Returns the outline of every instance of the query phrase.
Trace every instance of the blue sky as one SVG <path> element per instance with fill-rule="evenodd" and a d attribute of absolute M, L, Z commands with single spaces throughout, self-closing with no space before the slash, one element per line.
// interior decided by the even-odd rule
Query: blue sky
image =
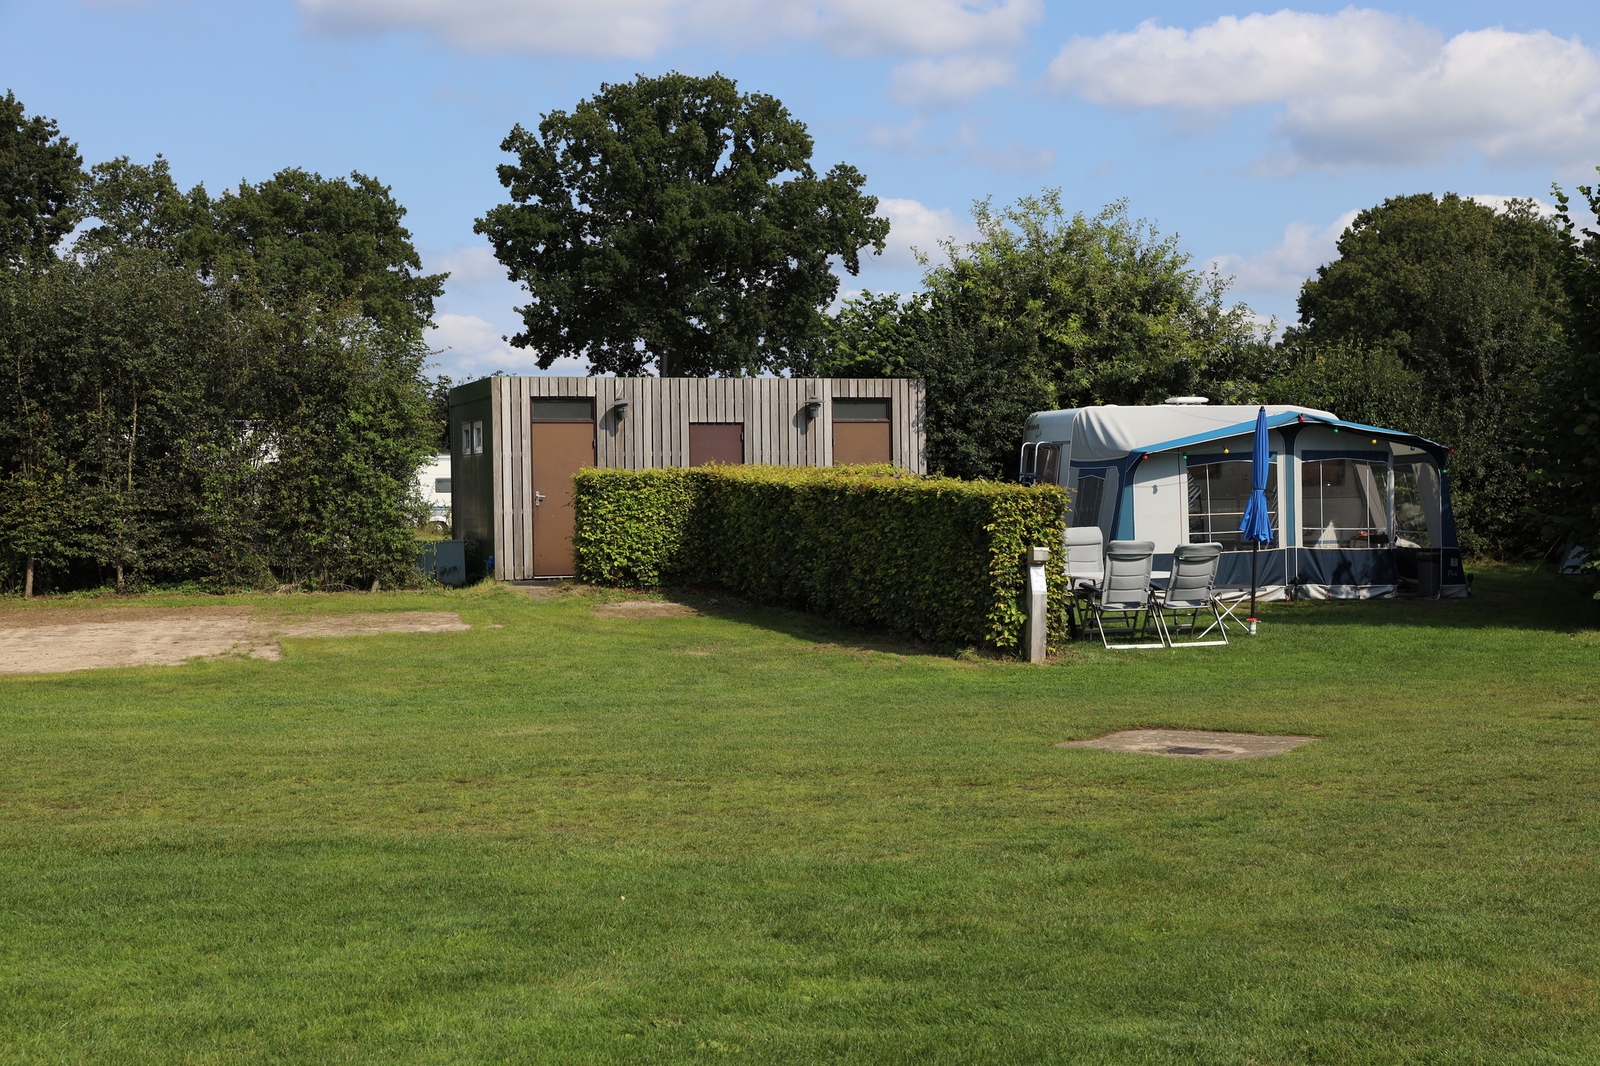
<path fill-rule="evenodd" d="M 814 133 L 818 169 L 846 160 L 861 169 L 894 226 L 890 251 L 842 287 L 912 291 L 921 275 L 908 249 L 968 233 L 970 202 L 1059 187 L 1069 208 L 1091 212 L 1117 198 L 1236 279 L 1233 294 L 1261 314 L 1292 319 L 1298 282 L 1328 257 L 1344 219 L 1390 195 L 1421 192 L 1549 199 L 1550 184 L 1586 181 L 1600 156 L 1600 6 L 1592 2 L 1430 2 L 1369 9 L 1306 2 L 1287 9 L 1172 1 L 1122 4 L 995 0 L 367 0 L 57 0 L 51 3 L 0 1 L 0 90 L 13 89 L 31 112 L 55 117 L 89 160 L 166 155 L 181 185 L 203 182 L 212 192 L 295 165 L 333 176 L 360 169 L 392 186 L 429 268 L 452 270 L 435 335 L 440 370 L 459 378 L 532 369 L 532 356 L 500 341 L 517 327 L 517 297 L 471 226 L 503 193 L 494 175 L 504 133 L 637 73 L 719 71 L 782 100 Z"/>

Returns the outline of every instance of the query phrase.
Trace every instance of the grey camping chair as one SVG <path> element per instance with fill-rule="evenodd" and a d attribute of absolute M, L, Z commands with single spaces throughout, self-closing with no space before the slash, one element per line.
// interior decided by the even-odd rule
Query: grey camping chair
<path fill-rule="evenodd" d="M 1153 622 L 1159 628 L 1159 621 L 1155 620 L 1150 580 L 1154 554 L 1154 543 L 1149 541 L 1112 541 L 1107 551 L 1104 576 L 1100 588 L 1090 601 L 1091 617 L 1107 648 L 1159 648 L 1165 646 L 1157 630 L 1158 643 L 1146 643 Z M 1112 644 L 1105 625 L 1108 617 L 1114 622 L 1113 633 L 1133 639 L 1136 643 Z"/>
<path fill-rule="evenodd" d="M 1064 532 L 1063 545 L 1064 571 L 1068 581 L 1069 599 L 1067 604 L 1068 620 L 1072 636 L 1076 638 L 1087 623 L 1087 606 L 1089 599 L 1099 587 L 1104 575 L 1104 542 L 1102 532 L 1098 526 L 1068 527 Z"/>
<path fill-rule="evenodd" d="M 1179 545 L 1175 548 L 1172 573 L 1165 590 L 1157 594 L 1156 622 L 1164 638 L 1172 648 L 1228 645 L 1226 629 L 1214 589 L 1222 546 L 1212 543 Z M 1180 641 L 1177 634 L 1187 632 L 1188 638 Z M 1215 632 L 1221 639 L 1207 639 Z M 1206 623 L 1205 630 L 1199 630 L 1202 620 Z"/>

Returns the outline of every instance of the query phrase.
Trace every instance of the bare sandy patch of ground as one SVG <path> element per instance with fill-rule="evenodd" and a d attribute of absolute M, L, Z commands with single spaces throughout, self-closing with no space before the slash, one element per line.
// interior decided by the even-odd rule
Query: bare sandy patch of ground
<path fill-rule="evenodd" d="M 684 604 L 662 601 L 639 600 L 637 601 L 622 601 L 600 605 L 594 608 L 594 613 L 603 617 L 640 618 L 658 618 L 688 616 L 698 614 L 695 609 Z"/>
<path fill-rule="evenodd" d="M 149 608 L 73 608 L 0 612 L 0 674 L 48 673 L 142 665 L 177 665 L 195 658 L 240 655 L 275 660 L 283 656 L 277 640 L 289 637 L 336 637 L 396 633 L 433 633 L 469 630 L 454 612 L 405 612 L 310 616 L 267 616 L 253 613 L 250 607 L 199 607 L 171 609 Z"/>
<path fill-rule="evenodd" d="M 456 612 L 400 612 L 313 616 L 281 617 L 272 621 L 262 620 L 258 622 L 265 631 L 276 637 L 334 637 L 372 635 L 388 633 L 433 633 L 466 631 L 472 627 L 462 622 Z"/>
<path fill-rule="evenodd" d="M 1179 758 L 1236 759 L 1254 758 L 1281 754 L 1320 738 L 1311 736 L 1271 735 L 1174 729 L 1141 729 L 1122 731 L 1087 740 L 1062 742 L 1053 746 L 1071 748 L 1090 748 Z"/>

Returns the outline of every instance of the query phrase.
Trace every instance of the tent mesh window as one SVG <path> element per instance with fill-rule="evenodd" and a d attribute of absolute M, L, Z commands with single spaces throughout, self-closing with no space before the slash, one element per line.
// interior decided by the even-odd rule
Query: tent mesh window
<path fill-rule="evenodd" d="M 1394 471 L 1394 521 L 1397 546 L 1406 547 L 1429 548 L 1432 544 L 1417 466 L 1413 464 L 1401 465 L 1397 464 Z"/>
<path fill-rule="evenodd" d="M 1187 465 L 1189 543 L 1218 543 L 1226 551 L 1246 549 L 1240 528 L 1251 491 L 1251 462 L 1247 459 L 1196 463 Z M 1268 547 L 1275 546 L 1279 538 L 1279 513 L 1277 493 L 1276 460 L 1269 467 L 1266 492 L 1273 538 Z"/>
<path fill-rule="evenodd" d="M 1301 466 L 1303 527 L 1302 545 L 1311 548 L 1376 548 L 1388 545 L 1389 468 L 1386 462 L 1344 458 L 1305 461 Z"/>
<path fill-rule="evenodd" d="M 1078 479 L 1077 490 L 1071 502 L 1071 526 L 1076 527 L 1098 526 L 1104 493 L 1105 476 L 1097 474 L 1082 474 Z"/>

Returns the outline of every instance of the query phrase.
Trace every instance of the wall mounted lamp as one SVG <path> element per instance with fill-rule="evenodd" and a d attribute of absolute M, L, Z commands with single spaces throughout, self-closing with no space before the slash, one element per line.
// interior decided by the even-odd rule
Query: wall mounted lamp
<path fill-rule="evenodd" d="M 819 414 L 822 407 L 822 400 L 816 396 L 812 396 L 807 399 L 804 405 L 805 412 L 808 419 L 815 419 Z"/>
<path fill-rule="evenodd" d="M 619 418 L 623 417 L 626 413 L 629 406 L 629 399 L 619 396 L 614 399 L 613 408 Z"/>

